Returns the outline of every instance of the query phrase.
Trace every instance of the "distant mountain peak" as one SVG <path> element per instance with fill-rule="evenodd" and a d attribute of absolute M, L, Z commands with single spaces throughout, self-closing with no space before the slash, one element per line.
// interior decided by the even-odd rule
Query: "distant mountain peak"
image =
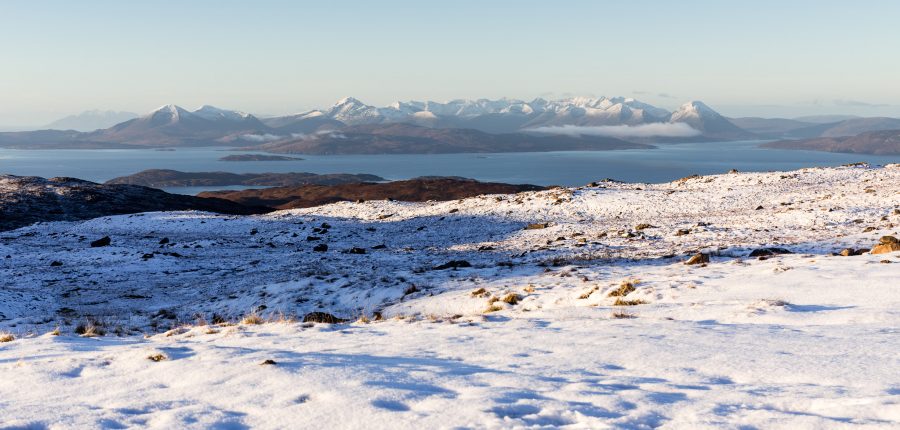
<path fill-rule="evenodd" d="M 203 105 L 192 113 L 205 119 L 215 121 L 228 120 L 235 121 L 239 121 L 250 117 L 251 115 L 244 112 L 219 108 L 209 105 Z"/>
<path fill-rule="evenodd" d="M 95 109 L 83 112 L 79 114 L 67 116 L 52 123 L 45 126 L 46 129 L 59 130 L 73 130 L 85 132 L 108 128 L 112 126 L 139 117 L 137 113 Z"/>

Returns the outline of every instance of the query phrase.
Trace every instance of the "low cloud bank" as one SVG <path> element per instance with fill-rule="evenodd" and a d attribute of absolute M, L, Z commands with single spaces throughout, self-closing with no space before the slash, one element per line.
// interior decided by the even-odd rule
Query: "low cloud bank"
<path fill-rule="evenodd" d="M 593 136 L 600 136 L 620 138 L 641 137 L 692 137 L 702 134 L 699 130 L 695 129 L 689 125 L 684 123 L 652 123 L 632 126 L 628 125 L 600 126 L 578 126 L 570 125 L 541 127 L 527 130 L 533 132 L 547 134 L 554 134 L 574 136 L 588 135 Z"/>

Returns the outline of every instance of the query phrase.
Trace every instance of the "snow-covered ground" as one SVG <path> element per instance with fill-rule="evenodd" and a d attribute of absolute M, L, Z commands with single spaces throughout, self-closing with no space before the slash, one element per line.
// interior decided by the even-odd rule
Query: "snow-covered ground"
<path fill-rule="evenodd" d="M 420 204 L 392 202 L 344 203 L 248 218 L 187 212 L 154 213 L 39 225 L 0 234 L 0 328 L 18 339 L 0 344 L 0 426 L 35 428 L 544 428 L 789 428 L 900 428 L 900 253 L 831 256 L 843 248 L 869 248 L 900 229 L 900 165 L 879 168 L 853 167 L 699 177 L 660 185 L 603 183 L 598 186 Z M 355 322 L 321 325 L 287 321 L 264 324 L 233 324 L 249 314 L 275 318 L 324 311 Z M 794 252 L 762 260 L 748 257 L 750 250 L 773 245 Z M 73 333 L 77 326 L 96 326 L 108 335 L 82 338 Z M 707 265 L 685 265 L 682 261 L 699 250 L 712 256 Z M 109 235 L 111 246 L 91 248 L 90 241 Z M 623 297 L 609 296 L 624 284 L 635 289 Z M 451 261 L 465 267 L 439 269 Z"/>

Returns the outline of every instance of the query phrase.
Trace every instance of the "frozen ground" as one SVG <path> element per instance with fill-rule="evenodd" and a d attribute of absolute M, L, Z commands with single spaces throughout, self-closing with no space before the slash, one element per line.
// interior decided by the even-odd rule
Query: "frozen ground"
<path fill-rule="evenodd" d="M 420 204 L 388 202 L 347 203 L 254 217 L 236 217 L 184 212 L 112 217 L 83 222 L 44 224 L 0 234 L 0 327 L 18 338 L 0 345 L 0 428 L 142 427 L 169 428 L 655 428 L 900 428 L 900 253 L 843 257 L 830 254 L 846 247 L 870 248 L 884 235 L 897 235 L 900 217 L 900 165 L 881 168 L 808 169 L 794 172 L 711 176 L 658 185 L 603 183 L 593 187 Z M 236 321 L 246 315 L 301 315 L 319 310 L 352 320 L 383 315 L 383 321 L 315 325 L 292 322 L 206 326 L 201 321 Z M 746 257 L 752 248 L 775 245 L 795 252 L 762 260 Z M 609 293 L 625 282 L 635 287 L 622 299 L 644 303 L 619 307 Z M 72 334 L 76 326 L 94 324 L 108 336 L 88 338 Z M 698 250 L 712 254 L 709 265 L 684 265 L 684 259 Z M 109 235 L 111 246 L 90 248 L 89 241 Z M 472 266 L 438 270 L 441 264 L 463 260 Z M 513 293 L 517 303 L 491 302 Z M 529 223 L 549 223 L 546 228 L 524 230 Z M 324 242 L 329 250 L 317 253 L 311 248 Z M 344 253 L 355 246 L 366 253 Z"/>

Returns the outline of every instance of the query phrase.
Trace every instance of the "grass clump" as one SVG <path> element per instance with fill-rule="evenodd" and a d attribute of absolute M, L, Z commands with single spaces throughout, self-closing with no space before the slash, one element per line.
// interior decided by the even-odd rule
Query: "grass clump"
<path fill-rule="evenodd" d="M 521 298 L 518 294 L 514 293 L 510 293 L 505 296 L 502 299 L 503 302 L 508 304 L 513 305 L 517 304 L 521 299 Z"/>
<path fill-rule="evenodd" d="M 161 353 L 157 353 L 146 357 L 150 360 L 154 362 L 158 362 L 167 360 L 168 358 L 165 354 Z"/>
<path fill-rule="evenodd" d="M 486 313 L 490 313 L 500 311 L 504 309 L 502 306 L 496 304 L 492 304 L 483 312 Z"/>
<path fill-rule="evenodd" d="M 615 289 L 608 294 L 608 297 L 622 297 L 627 295 L 636 290 L 636 286 L 640 282 L 636 280 L 630 280 L 628 281 L 623 281 L 618 288 Z"/>
<path fill-rule="evenodd" d="M 245 316 L 241 319 L 241 324 L 248 325 L 259 325 L 264 323 L 266 321 L 262 317 L 255 313 L 251 313 Z"/>
<path fill-rule="evenodd" d="M 637 316 L 633 314 L 626 311 L 617 310 L 617 311 L 612 312 L 611 317 L 615 319 L 632 319 L 637 318 Z"/>
<path fill-rule="evenodd" d="M 624 300 L 621 298 L 617 298 L 615 302 L 612 304 L 615 306 L 635 306 L 645 304 L 649 303 L 645 301 L 640 299 L 630 300 Z"/>
<path fill-rule="evenodd" d="M 91 320 L 86 323 L 80 324 L 75 328 L 75 333 L 80 335 L 83 337 L 96 337 L 103 336 L 106 334 L 104 329 L 99 325 Z"/>
<path fill-rule="evenodd" d="M 487 295 L 487 292 L 485 288 L 479 288 L 471 292 L 472 297 L 483 297 Z"/>
<path fill-rule="evenodd" d="M 9 332 L 0 332 L 0 343 L 3 343 L 10 342 L 16 339 L 15 335 Z"/>

